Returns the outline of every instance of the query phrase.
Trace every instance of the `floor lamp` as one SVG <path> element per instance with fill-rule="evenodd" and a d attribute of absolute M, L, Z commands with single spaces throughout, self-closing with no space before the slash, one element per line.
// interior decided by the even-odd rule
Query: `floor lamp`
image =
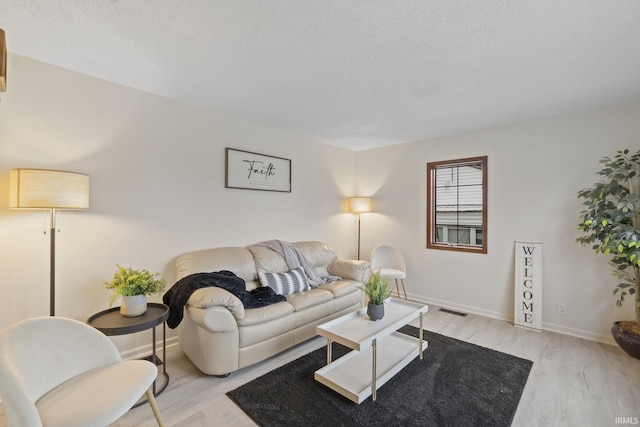
<path fill-rule="evenodd" d="M 6 78 L 7 56 L 6 39 L 4 30 L 0 28 L 0 92 L 6 92 Z"/>
<path fill-rule="evenodd" d="M 46 210 L 50 211 L 50 315 L 55 316 L 55 227 L 56 211 L 61 210 L 86 210 L 89 206 L 89 176 L 84 174 L 54 170 L 34 169 L 12 169 L 10 173 L 10 209 Z"/>
<path fill-rule="evenodd" d="M 373 212 L 373 199 L 368 197 L 353 197 L 348 199 L 348 211 L 357 214 L 358 230 L 358 236 L 357 257 L 358 261 L 360 258 L 360 246 L 361 238 L 360 240 L 361 230 L 361 213 Z"/>

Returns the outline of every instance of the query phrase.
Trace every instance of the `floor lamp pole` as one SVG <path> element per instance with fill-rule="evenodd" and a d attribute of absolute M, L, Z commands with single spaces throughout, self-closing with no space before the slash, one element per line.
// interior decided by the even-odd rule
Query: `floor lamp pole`
<path fill-rule="evenodd" d="M 360 260 L 360 243 L 361 237 L 360 239 L 361 223 L 361 215 L 362 214 L 358 213 L 358 220 L 357 218 L 358 226 L 358 234 L 357 253 L 357 260 Z"/>
<path fill-rule="evenodd" d="M 56 209 L 50 209 L 50 316 L 55 316 L 55 221 Z"/>

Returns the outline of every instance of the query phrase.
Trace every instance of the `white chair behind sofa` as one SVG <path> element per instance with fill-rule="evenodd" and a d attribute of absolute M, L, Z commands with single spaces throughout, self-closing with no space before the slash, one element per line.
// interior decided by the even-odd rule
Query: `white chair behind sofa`
<path fill-rule="evenodd" d="M 398 279 L 400 279 L 405 299 L 407 299 L 406 289 L 404 283 L 404 278 L 406 278 L 406 265 L 404 257 L 398 249 L 390 245 L 379 245 L 374 247 L 371 253 L 371 273 L 379 272 L 381 277 L 395 280 L 398 296 L 400 298 L 400 291 L 398 283 Z"/>

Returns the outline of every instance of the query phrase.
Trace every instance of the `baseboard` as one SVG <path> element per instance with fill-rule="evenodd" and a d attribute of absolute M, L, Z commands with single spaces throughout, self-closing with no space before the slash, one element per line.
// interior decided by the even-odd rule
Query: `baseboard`
<path fill-rule="evenodd" d="M 145 345 L 121 352 L 121 357 L 126 360 L 139 359 L 146 357 L 153 353 L 152 345 L 150 343 Z M 178 336 L 166 338 L 166 349 L 178 345 Z M 156 350 L 157 354 L 162 354 L 162 340 L 158 340 L 156 343 Z"/>
<path fill-rule="evenodd" d="M 617 345 L 611 335 L 599 334 L 584 330 L 572 328 L 552 323 L 543 322 L 543 329 L 549 331 L 563 334 L 585 339 L 606 344 L 613 345 Z"/>
<path fill-rule="evenodd" d="M 440 307 L 463 312 L 482 316 L 513 323 L 514 318 L 498 312 L 483 309 L 476 307 L 459 304 L 449 301 L 421 297 L 413 294 L 408 294 L 409 298 L 415 301 L 426 304 L 431 304 Z M 542 321 L 542 328 L 543 330 L 562 334 L 588 340 L 611 345 L 617 345 L 610 335 L 600 334 L 585 330 L 568 327 L 553 323 Z"/>

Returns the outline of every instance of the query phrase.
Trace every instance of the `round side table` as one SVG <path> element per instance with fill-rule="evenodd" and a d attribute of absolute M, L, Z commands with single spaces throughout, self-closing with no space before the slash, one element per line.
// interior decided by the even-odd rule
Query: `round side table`
<path fill-rule="evenodd" d="M 100 312 L 93 315 L 87 320 L 87 324 L 97 329 L 108 336 L 121 335 L 134 333 L 146 330 L 152 328 L 152 355 L 143 359 L 149 360 L 157 366 L 162 365 L 162 371 L 159 370 L 158 377 L 163 379 L 161 384 L 157 386 L 158 379 L 152 384 L 154 396 L 159 395 L 168 386 L 169 380 L 169 376 L 166 370 L 166 326 L 165 322 L 169 315 L 169 307 L 163 304 L 155 303 L 148 303 L 147 311 L 142 315 L 134 317 L 125 317 L 120 314 L 120 307 L 115 307 Z M 157 356 L 156 347 L 156 326 L 163 324 L 163 337 L 162 344 L 164 361 Z M 136 407 L 147 402 L 144 400 L 133 406 Z"/>

